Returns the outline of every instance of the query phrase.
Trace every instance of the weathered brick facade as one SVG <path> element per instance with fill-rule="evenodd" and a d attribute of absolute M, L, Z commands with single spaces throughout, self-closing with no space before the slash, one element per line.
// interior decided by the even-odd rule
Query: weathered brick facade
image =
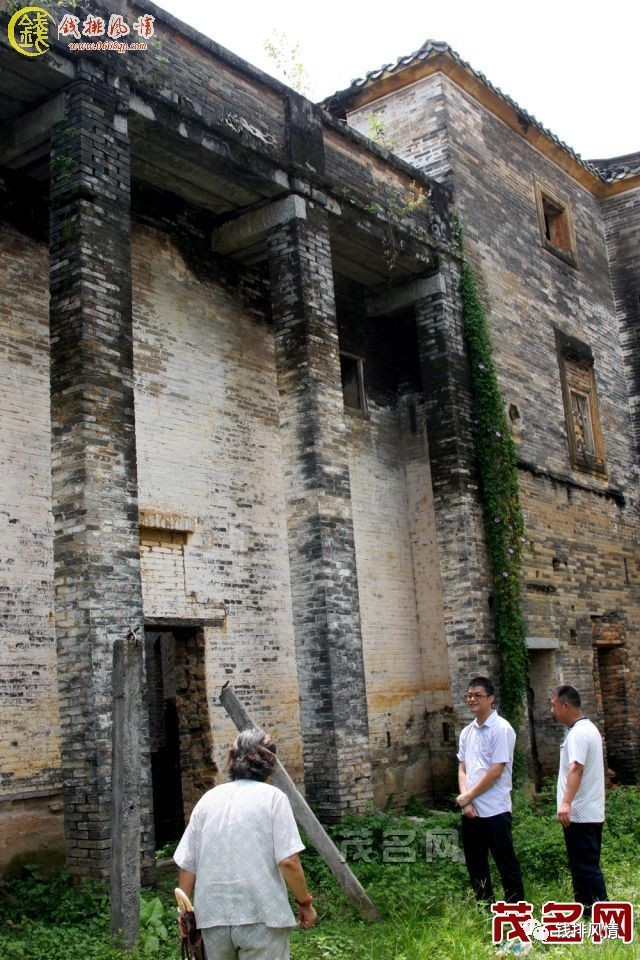
<path fill-rule="evenodd" d="M 637 775 L 638 675 L 637 437 L 633 440 L 637 393 L 637 194 L 622 176 L 614 192 L 549 136 L 532 143 L 479 86 L 467 86 L 448 71 L 446 49 L 407 67 L 409 84 L 372 83 L 335 101 L 366 134 L 372 109 L 404 161 L 157 9 L 158 50 L 139 58 L 74 53 L 59 41 L 23 75 L 15 51 L 0 47 L 0 66 L 10 76 L 0 145 L 0 325 L 3 555 L 0 567 L 2 614 L 0 865 L 60 842 L 63 796 L 67 861 L 76 874 L 108 875 L 112 835 L 114 648 L 131 627 L 145 627 L 144 707 L 135 724 L 142 757 L 138 820 L 144 872 L 153 873 L 153 843 L 177 832 L 223 762 L 234 731 L 217 698 L 228 679 L 253 715 L 278 741 L 279 755 L 326 820 L 366 806 L 445 796 L 454 784 L 456 732 L 466 719 L 461 696 L 470 673 L 495 671 L 488 572 L 472 429 L 473 409 L 458 287 L 461 257 L 451 241 L 453 196 L 490 315 L 498 374 L 514 427 L 527 525 L 523 600 L 530 638 L 530 755 L 537 775 L 555 769 L 557 740 L 546 710 L 547 688 L 562 680 L 576 682 L 606 731 L 610 766 L 625 780 Z M 596 390 L 606 468 L 580 469 L 567 443 L 572 376 Z M 571 206 L 579 269 L 541 245 L 535 183 Z"/>
<path fill-rule="evenodd" d="M 637 573 L 638 499 L 637 430 L 634 438 L 638 367 L 638 176 L 632 162 L 599 161 L 604 177 L 582 165 L 527 116 L 486 84 L 442 44 L 433 44 L 410 65 L 339 94 L 331 106 L 342 103 L 350 123 L 367 133 L 372 115 L 394 150 L 425 172 L 450 184 L 464 233 L 465 247 L 478 277 L 490 321 L 497 371 L 518 451 L 522 505 L 527 525 L 522 599 L 530 647 L 530 749 L 537 774 L 551 774 L 555 768 L 559 734 L 548 718 L 548 690 L 558 682 L 574 683 L 583 693 L 587 707 L 618 747 L 610 749 L 610 765 L 623 780 L 635 779 L 640 759 L 634 691 L 638 683 L 640 594 Z M 577 469 L 571 459 L 557 342 L 579 343 L 592 362 L 605 455 L 605 472 Z M 576 239 L 576 264 L 569 263 L 563 252 L 544 248 L 536 203 L 536 182 L 569 208 Z M 478 630 L 465 644 L 460 682 L 477 666 L 492 668 L 491 655 Z M 619 652 L 607 653 L 594 626 L 604 615 L 624 627 L 608 643 Z M 486 602 L 489 592 L 480 562 L 476 581 Z M 618 178 L 609 187 L 603 182 L 609 166 Z M 463 416 L 465 406 L 459 402 L 454 415 Z"/>

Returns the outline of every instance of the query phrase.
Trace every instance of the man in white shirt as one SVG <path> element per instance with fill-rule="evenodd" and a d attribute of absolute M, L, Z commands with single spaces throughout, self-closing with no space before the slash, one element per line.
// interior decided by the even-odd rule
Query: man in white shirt
<path fill-rule="evenodd" d="M 275 767 L 275 746 L 259 728 L 241 732 L 229 752 L 228 767 L 231 780 L 208 791 L 194 807 L 188 826 L 174 855 L 174 860 L 180 868 L 179 885 L 190 899 L 196 886 L 194 909 L 209 960 L 236 960 L 239 956 L 258 960 L 289 960 L 289 930 L 297 925 L 286 892 L 285 881 L 298 905 L 300 927 L 310 928 L 316 917 L 298 853 L 304 849 L 288 798 L 281 790 L 265 782 Z"/>
<path fill-rule="evenodd" d="M 593 902 L 607 901 L 606 886 L 600 866 L 600 858 L 603 824 L 605 817 L 605 783 L 602 738 L 597 728 L 582 712 L 579 692 L 571 685 L 560 685 L 551 692 L 551 710 L 555 719 L 569 729 L 561 746 L 557 790 L 557 818 L 562 825 L 573 883 L 575 901 L 584 904 L 584 915 L 589 918 Z"/>
<path fill-rule="evenodd" d="M 513 758 L 516 736 L 512 726 L 494 710 L 494 686 L 488 678 L 479 676 L 469 682 L 466 698 L 474 720 L 461 732 L 458 753 L 459 767 L 458 771 L 459 795 L 456 802 L 462 813 L 461 831 L 465 860 L 471 883 L 477 900 L 491 903 L 494 899 L 488 856 L 491 852 L 502 881 L 505 902 L 516 902 L 524 900 L 524 891 L 520 867 L 513 845 L 511 819 L 511 795 Z"/>

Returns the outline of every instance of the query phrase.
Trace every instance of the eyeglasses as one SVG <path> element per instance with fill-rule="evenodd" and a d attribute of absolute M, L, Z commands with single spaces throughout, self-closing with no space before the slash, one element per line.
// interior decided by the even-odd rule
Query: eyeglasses
<path fill-rule="evenodd" d="M 464 699 L 469 702 L 469 701 L 482 699 L 488 697 L 488 694 L 483 694 L 469 693 L 464 695 Z"/>

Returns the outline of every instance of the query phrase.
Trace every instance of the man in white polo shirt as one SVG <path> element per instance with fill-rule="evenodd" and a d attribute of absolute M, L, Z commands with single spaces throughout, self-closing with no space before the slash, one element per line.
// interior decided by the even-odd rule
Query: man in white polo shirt
<path fill-rule="evenodd" d="M 560 762 L 557 787 L 557 818 L 562 824 L 573 883 L 575 901 L 584 904 L 584 915 L 589 918 L 593 902 L 607 901 L 606 886 L 600 866 L 600 858 L 603 824 L 605 817 L 605 783 L 602 739 L 597 727 L 582 713 L 580 693 L 571 685 L 560 685 L 551 692 L 551 708 L 554 718 L 568 729 L 560 751 Z"/>
<path fill-rule="evenodd" d="M 460 793 L 456 801 L 462 813 L 461 829 L 465 860 L 471 883 L 477 900 L 491 903 L 494 899 L 488 856 L 491 852 L 502 881 L 505 901 L 514 903 L 525 899 L 520 866 L 513 846 L 511 822 L 511 795 L 513 758 L 516 736 L 512 726 L 494 710 L 494 686 L 488 678 L 480 676 L 469 681 L 466 699 L 474 719 L 461 733 L 458 754 L 459 765 L 458 778 Z"/>

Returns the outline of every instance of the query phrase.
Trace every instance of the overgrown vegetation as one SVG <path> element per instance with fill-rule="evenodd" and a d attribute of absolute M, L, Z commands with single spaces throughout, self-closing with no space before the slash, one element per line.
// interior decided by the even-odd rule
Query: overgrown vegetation
<path fill-rule="evenodd" d="M 269 39 L 265 41 L 263 45 L 265 52 L 274 65 L 274 69 L 284 82 L 301 95 L 309 96 L 310 83 L 306 68 L 302 61 L 299 43 L 292 43 L 285 33 L 274 30 Z"/>
<path fill-rule="evenodd" d="M 495 637 L 500 660 L 500 710 L 517 731 L 522 723 L 526 693 L 528 666 L 526 643 L 526 628 L 520 605 L 520 586 L 522 570 L 522 547 L 525 542 L 524 527 L 520 504 L 516 451 L 510 433 L 504 404 L 495 370 L 492 344 L 485 312 L 479 296 L 476 282 L 471 265 L 464 259 L 461 276 L 461 295 L 465 336 L 469 350 L 475 413 L 476 449 L 481 480 L 486 535 L 493 585 L 493 612 Z M 458 233 L 458 244 L 462 249 L 462 237 Z"/>
<path fill-rule="evenodd" d="M 293 931 L 291 960 L 481 960 L 497 955 L 491 939 L 489 914 L 472 900 L 465 869 L 457 854 L 458 815 L 451 813 L 429 814 L 414 802 L 411 809 L 424 817 L 400 817 L 381 812 L 344 820 L 333 829 L 336 842 L 384 915 L 382 924 L 366 924 L 344 898 L 323 862 L 311 849 L 304 854 L 305 867 L 321 920 L 312 931 Z M 149 960 L 177 960 L 179 953 L 175 931 L 174 875 L 165 876 L 158 890 L 144 893 L 142 939 L 130 955 L 113 944 L 108 932 L 108 905 L 105 891 L 89 883 L 73 889 L 65 872 L 47 878 L 31 867 L 22 878 L 2 886 L 0 900 L 0 956 L 9 960 Z M 514 813 L 514 838 L 523 868 L 526 891 L 537 918 L 546 900 L 572 900 L 561 829 L 556 820 L 551 794 L 534 805 L 517 796 Z M 640 868 L 637 855 L 640 842 L 640 789 L 621 788 L 609 792 L 602 864 L 612 898 L 638 903 Z M 537 943 L 531 956 L 591 960 L 632 960 L 634 947 L 612 941 L 597 947 L 586 941 L 583 945 L 552 947 Z"/>
<path fill-rule="evenodd" d="M 385 128 L 385 121 L 383 116 L 375 112 L 370 112 L 367 117 L 369 131 L 368 136 L 377 144 L 389 150 L 394 150 L 394 142 L 392 138 L 387 135 Z"/>

